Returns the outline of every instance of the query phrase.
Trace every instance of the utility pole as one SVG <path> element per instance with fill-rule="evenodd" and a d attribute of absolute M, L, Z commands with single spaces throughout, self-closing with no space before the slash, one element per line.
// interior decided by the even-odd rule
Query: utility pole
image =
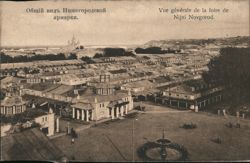
<path fill-rule="evenodd" d="M 135 162 L 135 157 L 134 144 L 134 133 L 135 123 L 134 125 L 135 120 L 139 120 L 137 119 L 133 119 L 133 123 L 132 134 L 132 162 Z"/>
<path fill-rule="evenodd" d="M 168 86 L 169 98 L 169 105 L 171 108 L 171 98 L 170 85 Z"/>
<path fill-rule="evenodd" d="M 132 135 L 132 162 L 134 162 L 134 120 L 133 118 L 133 122 Z"/>

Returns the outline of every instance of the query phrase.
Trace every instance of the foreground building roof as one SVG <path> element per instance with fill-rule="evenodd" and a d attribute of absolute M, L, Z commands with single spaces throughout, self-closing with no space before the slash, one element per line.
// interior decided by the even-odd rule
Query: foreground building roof
<path fill-rule="evenodd" d="M 3 143 L 1 144 L 2 156 L 1 156 L 3 160 L 60 160 L 64 155 L 61 150 L 50 141 L 48 137 L 47 137 L 37 128 L 32 128 L 34 129 L 29 129 L 25 131 L 11 135 L 1 138 Z"/>

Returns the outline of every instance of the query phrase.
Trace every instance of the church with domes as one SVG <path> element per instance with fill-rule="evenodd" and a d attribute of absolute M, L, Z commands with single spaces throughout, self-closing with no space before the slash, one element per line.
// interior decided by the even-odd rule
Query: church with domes
<path fill-rule="evenodd" d="M 100 75 L 100 81 L 91 89 L 89 89 L 88 94 L 85 94 L 79 95 L 73 100 L 73 104 L 71 105 L 72 113 L 72 118 L 84 121 L 96 121 L 104 119 L 114 119 L 122 117 L 126 115 L 130 111 L 133 109 L 133 100 L 130 91 L 119 90 L 115 90 L 114 86 L 110 83 L 110 77 L 111 76 L 103 74 L 105 75 Z"/>
<path fill-rule="evenodd" d="M 72 51 L 76 49 L 76 48 L 80 46 L 80 42 L 78 39 L 77 41 L 74 35 L 73 36 L 71 40 L 68 40 L 68 42 L 66 46 L 62 48 L 64 49 L 61 50 L 66 51 Z"/>

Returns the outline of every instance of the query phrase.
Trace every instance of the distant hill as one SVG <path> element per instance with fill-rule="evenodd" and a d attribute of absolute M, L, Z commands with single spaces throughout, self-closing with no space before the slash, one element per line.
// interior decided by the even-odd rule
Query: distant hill
<path fill-rule="evenodd" d="M 237 36 L 239 37 L 220 38 L 201 39 L 182 39 L 164 40 L 153 40 L 148 42 L 141 46 L 144 48 L 149 47 L 160 47 L 164 49 L 169 48 L 179 48 L 183 49 L 190 48 L 195 48 L 204 46 L 209 45 L 218 45 L 237 46 L 250 46 L 250 37 L 248 36 Z"/>

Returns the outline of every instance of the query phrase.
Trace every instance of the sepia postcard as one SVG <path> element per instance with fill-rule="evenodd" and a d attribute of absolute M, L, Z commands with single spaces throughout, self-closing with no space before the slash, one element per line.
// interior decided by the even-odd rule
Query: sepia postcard
<path fill-rule="evenodd" d="M 249 0 L 58 0 L 16 1 L 6 0 L 0 2 L 0 87 L 1 151 L 0 155 L 1 161 L 29 161 L 64 162 L 220 162 L 250 162 L 250 39 Z"/>

